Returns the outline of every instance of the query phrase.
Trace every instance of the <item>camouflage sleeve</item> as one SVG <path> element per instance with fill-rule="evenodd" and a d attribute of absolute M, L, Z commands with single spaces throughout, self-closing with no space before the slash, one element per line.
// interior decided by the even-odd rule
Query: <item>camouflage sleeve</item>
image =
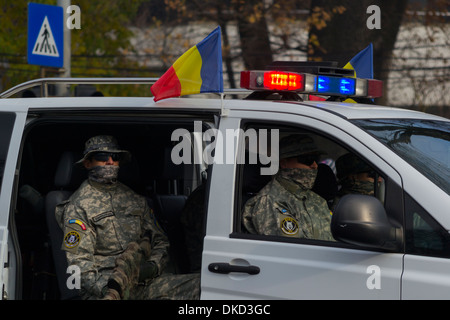
<path fill-rule="evenodd" d="M 109 272 L 105 275 L 98 264 L 96 265 L 94 259 L 94 251 L 96 240 L 96 234 L 93 227 L 89 225 L 84 212 L 82 209 L 67 201 L 64 205 L 64 214 L 61 222 L 64 235 L 62 249 L 66 251 L 66 256 L 68 261 L 68 265 L 75 265 L 79 267 L 81 271 L 81 284 L 82 290 L 87 292 L 89 295 L 93 295 L 98 297 L 102 297 L 102 289 L 106 286 L 109 276 L 110 270 L 103 270 Z"/>
<path fill-rule="evenodd" d="M 145 209 L 143 216 L 144 222 L 143 226 L 143 230 L 144 236 L 149 237 L 151 245 L 151 251 L 150 256 L 146 261 L 151 261 L 155 263 L 158 269 L 158 274 L 160 274 L 167 264 L 168 260 L 168 256 L 169 242 L 167 237 L 162 230 L 157 221 L 152 209 L 146 204 Z"/>
<path fill-rule="evenodd" d="M 308 211 L 312 213 L 310 217 L 311 217 L 311 222 L 313 226 L 313 238 L 316 239 L 331 241 L 335 241 L 332 235 L 331 230 L 331 223 L 332 213 L 328 207 L 326 200 L 314 193 L 312 193 L 309 198 L 309 200 L 305 205 Z"/>
<path fill-rule="evenodd" d="M 247 201 L 244 210 L 243 219 L 243 223 L 248 232 L 255 234 L 266 235 L 277 235 L 277 218 L 276 205 L 273 200 L 271 196 L 267 195 L 262 195 L 260 196 L 256 196 Z"/>

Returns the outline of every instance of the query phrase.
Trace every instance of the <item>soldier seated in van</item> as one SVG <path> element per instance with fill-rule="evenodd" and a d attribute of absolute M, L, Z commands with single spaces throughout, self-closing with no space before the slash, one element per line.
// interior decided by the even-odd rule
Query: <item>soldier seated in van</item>
<path fill-rule="evenodd" d="M 339 201 L 344 195 L 351 194 L 357 194 L 370 195 L 374 196 L 375 192 L 375 179 L 377 175 L 375 171 L 365 162 L 359 157 L 352 153 L 347 153 L 337 159 L 336 163 L 337 177 L 341 186 L 338 192 L 338 194 L 334 202 L 333 207 L 335 207 Z M 382 181 L 382 177 L 378 177 L 378 184 Z"/>
<path fill-rule="evenodd" d="M 326 202 L 327 201 L 311 190 L 316 179 L 318 167 L 317 163 L 320 152 L 311 137 L 303 134 L 294 134 L 281 139 L 279 149 L 280 168 L 273 178 L 257 195 L 246 202 L 243 215 L 243 224 L 249 233 L 256 234 L 270 235 L 334 241 L 330 230 L 331 214 Z"/>
<path fill-rule="evenodd" d="M 57 206 L 55 215 L 64 234 L 62 248 L 66 253 L 68 264 L 78 266 L 81 270 L 81 299 L 198 299 L 200 289 L 199 274 L 174 275 L 164 272 L 168 259 L 169 241 L 159 226 L 144 197 L 137 194 L 117 179 L 121 163 L 130 159 L 130 153 L 120 148 L 117 141 L 113 136 L 102 135 L 90 138 L 86 143 L 83 158 L 76 163 L 88 169 L 88 178 L 70 198 Z"/>

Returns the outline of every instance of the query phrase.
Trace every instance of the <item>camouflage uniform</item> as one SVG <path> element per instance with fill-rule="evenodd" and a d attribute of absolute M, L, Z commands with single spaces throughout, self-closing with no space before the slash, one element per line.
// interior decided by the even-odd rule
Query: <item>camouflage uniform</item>
<path fill-rule="evenodd" d="M 163 271 L 167 263 L 169 242 L 167 238 L 158 226 L 152 211 L 149 207 L 145 198 L 139 195 L 123 184 L 117 181 L 113 183 L 101 183 L 88 178 L 70 198 L 56 207 L 56 218 L 64 232 L 62 248 L 66 253 L 69 265 L 77 265 L 81 270 L 81 294 L 83 299 L 100 299 L 107 293 L 109 298 L 135 299 L 154 298 L 184 298 L 193 299 L 199 297 L 199 278 L 188 275 L 166 275 L 158 277 Z M 86 143 L 85 156 L 80 163 L 92 153 L 98 150 L 112 152 L 126 152 L 119 149 L 113 137 L 100 136 L 92 138 Z M 107 290 L 111 283 L 117 284 L 113 290 Z M 174 294 L 185 294 L 180 296 Z"/>
<path fill-rule="evenodd" d="M 254 197 L 248 200 L 245 206 L 243 219 L 244 225 L 250 233 L 257 234 L 284 236 L 299 238 L 317 239 L 324 240 L 333 240 L 330 229 L 331 217 L 331 213 L 325 200 L 311 190 L 305 188 L 295 177 L 301 169 L 280 169 L 274 179 L 270 182 Z"/>
<path fill-rule="evenodd" d="M 353 179 L 349 175 L 372 171 L 372 168 L 370 166 L 357 156 L 351 153 L 347 153 L 339 158 L 336 162 L 337 176 L 339 180 L 341 187 L 334 201 L 333 208 L 335 208 L 340 199 L 345 195 L 349 194 L 353 194 L 374 195 L 374 182 L 370 181 L 365 181 Z"/>
<path fill-rule="evenodd" d="M 368 181 L 361 181 L 349 179 L 342 179 L 341 182 L 342 187 L 339 191 L 337 196 L 342 197 L 347 194 L 355 194 L 374 195 L 374 182 Z"/>
<path fill-rule="evenodd" d="M 243 223 L 248 232 L 255 234 L 271 235 L 326 240 L 334 240 L 331 234 L 330 226 L 331 220 L 331 213 L 325 200 L 311 190 L 318 170 L 293 168 L 291 169 L 280 169 L 273 179 L 254 197 L 246 202 L 243 215 Z M 318 151 L 311 139 L 301 135 L 296 135 L 280 140 L 280 159 L 301 155 Z"/>

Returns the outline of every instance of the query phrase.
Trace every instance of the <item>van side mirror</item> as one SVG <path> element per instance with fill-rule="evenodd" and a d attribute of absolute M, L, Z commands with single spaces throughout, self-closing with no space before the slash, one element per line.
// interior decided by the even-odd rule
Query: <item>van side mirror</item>
<path fill-rule="evenodd" d="M 356 245 L 392 251 L 397 250 L 400 243 L 401 235 L 401 230 L 392 226 L 388 218 L 385 210 L 381 202 L 376 198 L 372 196 L 355 194 L 351 194 L 341 198 L 333 214 L 331 224 L 331 229 L 333 236 L 336 240 Z"/>

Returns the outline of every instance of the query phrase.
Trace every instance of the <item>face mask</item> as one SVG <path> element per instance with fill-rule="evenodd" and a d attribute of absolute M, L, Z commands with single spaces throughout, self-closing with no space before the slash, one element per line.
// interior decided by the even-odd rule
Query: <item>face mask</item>
<path fill-rule="evenodd" d="M 108 184 L 112 184 L 116 182 L 117 182 L 118 172 L 120 167 L 119 166 L 111 165 L 107 165 L 103 166 L 97 166 L 93 167 L 89 170 L 88 175 L 89 179 L 90 179 L 99 183 Z"/>
<path fill-rule="evenodd" d="M 288 168 L 290 169 L 281 169 L 281 172 L 282 176 L 288 179 L 293 180 L 298 183 L 302 185 L 304 188 L 308 189 L 312 189 L 313 186 L 317 176 L 317 170 L 313 169 Z"/>
<path fill-rule="evenodd" d="M 374 195 L 374 182 L 369 181 L 365 181 L 350 179 L 351 178 L 342 181 L 342 192 L 349 193 L 356 193 L 368 195 Z M 378 187 L 380 187 L 380 185 L 378 182 Z"/>

